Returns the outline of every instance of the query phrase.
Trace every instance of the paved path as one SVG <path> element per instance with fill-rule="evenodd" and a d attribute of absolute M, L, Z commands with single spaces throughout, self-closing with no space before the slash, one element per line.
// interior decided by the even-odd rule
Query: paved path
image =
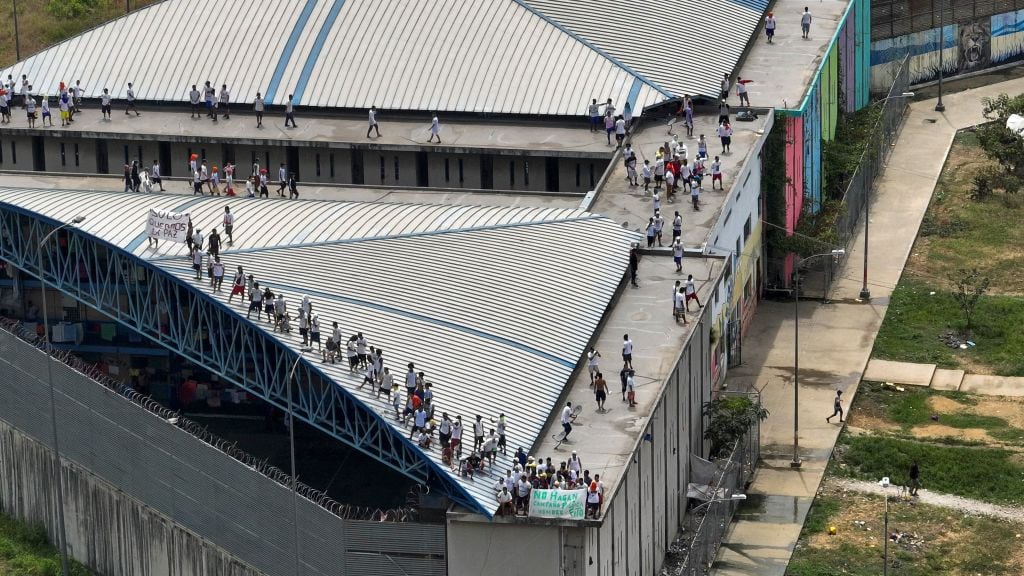
<path fill-rule="evenodd" d="M 1017 506 L 1002 506 L 959 496 L 926 490 L 921 488 L 915 500 L 921 503 L 955 509 L 961 513 L 988 516 L 1007 520 L 1019 523 L 1024 523 L 1024 509 Z M 876 483 L 843 478 L 828 481 L 840 489 L 882 496 L 886 494 L 893 496 L 899 492 L 897 487 L 884 488 Z"/>
<path fill-rule="evenodd" d="M 1011 377 L 976 374 L 969 374 L 962 370 L 951 370 L 939 369 L 933 364 L 923 364 L 875 359 L 871 359 L 863 375 L 863 380 L 904 385 L 930 387 L 938 390 L 961 391 L 988 396 L 1024 396 L 1024 377 Z"/>
<path fill-rule="evenodd" d="M 869 284 L 873 298 L 870 303 L 858 303 L 863 256 L 863 236 L 857 236 L 829 304 L 806 302 L 800 305 L 800 399 L 799 414 L 802 469 L 789 469 L 793 437 L 793 303 L 763 302 L 745 338 L 744 365 L 729 372 L 730 389 L 763 388 L 763 402 L 772 414 L 762 427 L 763 461 L 748 492 L 764 496 L 756 511 L 742 508 L 723 545 L 714 573 L 720 575 L 783 575 L 840 430 L 838 425 L 826 423 L 835 389 L 843 389 L 848 402 L 852 399 L 867 362 L 891 292 L 898 281 L 956 130 L 982 122 L 980 98 L 1006 92 L 1013 94 L 1024 92 L 1024 80 L 1019 79 L 945 96 L 946 113 L 934 113 L 934 100 L 912 103 L 898 142 L 871 205 Z"/>

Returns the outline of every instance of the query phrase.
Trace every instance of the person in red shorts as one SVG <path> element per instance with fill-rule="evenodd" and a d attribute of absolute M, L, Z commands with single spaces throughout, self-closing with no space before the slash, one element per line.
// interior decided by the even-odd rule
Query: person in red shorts
<path fill-rule="evenodd" d="M 235 294 L 240 295 L 244 300 L 246 285 L 246 279 L 242 266 L 238 266 L 236 273 L 233 279 L 232 288 L 228 301 L 230 304 Z"/>

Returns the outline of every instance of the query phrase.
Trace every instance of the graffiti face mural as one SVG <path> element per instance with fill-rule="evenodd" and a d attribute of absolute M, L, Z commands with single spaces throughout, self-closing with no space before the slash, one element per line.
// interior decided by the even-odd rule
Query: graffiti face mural
<path fill-rule="evenodd" d="M 990 45 L 991 41 L 990 28 L 990 21 L 987 19 L 959 24 L 959 55 L 958 72 L 963 73 L 974 71 L 987 67 L 990 63 Z"/>

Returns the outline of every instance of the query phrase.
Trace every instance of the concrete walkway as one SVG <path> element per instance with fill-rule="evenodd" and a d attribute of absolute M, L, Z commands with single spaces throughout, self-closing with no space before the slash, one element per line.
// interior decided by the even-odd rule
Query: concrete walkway
<path fill-rule="evenodd" d="M 956 131 L 983 122 L 980 98 L 1006 92 L 1012 94 L 1024 92 L 1024 81 L 1019 79 L 946 96 L 946 113 L 934 113 L 934 100 L 912 103 L 898 142 L 871 205 L 869 284 L 873 298 L 870 303 L 858 302 L 863 258 L 863 236 L 855 239 L 830 304 L 807 301 L 800 305 L 800 456 L 803 468 L 791 469 L 794 417 L 793 362 L 793 303 L 763 302 L 745 339 L 743 365 L 729 372 L 728 384 L 731 389 L 763 388 L 763 403 L 772 414 L 762 427 L 762 463 L 749 490 L 747 505 L 741 509 L 724 542 L 713 573 L 720 575 L 783 575 L 839 433 L 839 425 L 826 423 L 835 389 L 842 389 L 849 404 L 864 372 L 892 290 L 897 283 Z"/>
<path fill-rule="evenodd" d="M 962 391 L 980 395 L 1024 397 L 1024 377 L 1010 377 L 976 374 L 967 374 L 962 370 L 937 369 L 936 365 L 871 359 L 865 371 L 863 379 L 867 381 L 882 382 L 903 385 L 930 387 L 937 390 Z"/>

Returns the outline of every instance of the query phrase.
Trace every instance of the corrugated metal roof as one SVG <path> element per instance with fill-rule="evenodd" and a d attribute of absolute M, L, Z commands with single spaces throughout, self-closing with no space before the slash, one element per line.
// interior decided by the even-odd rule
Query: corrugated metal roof
<path fill-rule="evenodd" d="M 149 251 L 138 240 L 148 208 L 190 210 L 201 227 L 217 224 L 226 204 L 236 213 L 236 244 L 220 253 L 230 275 L 238 265 L 296 305 L 309 294 L 327 335 L 336 320 L 347 335 L 362 330 L 372 345 L 384 348 L 387 364 L 401 382 L 408 361 L 425 372 L 434 385 L 437 410 L 463 416 L 471 439 L 471 421 L 480 413 L 487 424 L 502 411 L 507 415 L 509 449 L 533 446 L 621 279 L 632 234 L 609 219 L 574 210 L 476 207 L 177 197 L 100 192 L 0 189 L 0 201 L 62 221 L 85 214 L 81 230 L 129 250 L 190 284 L 194 275 L 181 247 L 164 243 L 158 251 Z M 390 405 L 374 399 L 372 390 L 357 390 L 361 377 L 350 375 L 346 366 L 321 364 L 310 356 L 317 366 L 407 436 L 409 430 L 398 425 Z M 456 478 L 485 509 L 493 509 L 492 480 Z M 301 346 L 298 335 L 271 334 L 293 350 Z M 499 457 L 495 470 L 511 467 L 511 458 Z M 244 322 L 245 303 L 230 305 Z M 435 448 L 427 456 L 439 462 L 441 453 Z M 204 281 L 196 289 L 209 290 Z"/>
<path fill-rule="evenodd" d="M 222 0 L 165 0 L 99 27 L 46 50 L 0 72 L 1 77 L 27 75 L 36 93 L 55 93 L 59 83 L 81 80 L 87 97 L 98 97 L 106 87 L 115 98 L 122 98 L 130 81 L 140 100 L 186 102 L 192 84 L 227 84 L 235 102 L 252 102 L 257 91 L 266 94 L 268 103 L 283 104 L 292 92 L 300 105 L 362 109 L 374 105 L 384 109 L 522 114 L 583 115 L 591 98 L 612 98 L 617 104 L 631 100 L 636 111 L 668 97 L 621 63 L 514 0 Z M 222 34 L 211 30 L 204 22 L 232 23 L 246 33 Z"/>
<path fill-rule="evenodd" d="M 718 94 L 723 73 L 732 72 L 736 67 L 751 36 L 755 33 L 769 0 L 688 0 L 670 4 L 657 0 L 637 0 L 630 2 L 609 2 L 605 0 L 519 0 L 586 41 L 646 79 L 677 96 L 684 94 L 714 96 Z"/>

